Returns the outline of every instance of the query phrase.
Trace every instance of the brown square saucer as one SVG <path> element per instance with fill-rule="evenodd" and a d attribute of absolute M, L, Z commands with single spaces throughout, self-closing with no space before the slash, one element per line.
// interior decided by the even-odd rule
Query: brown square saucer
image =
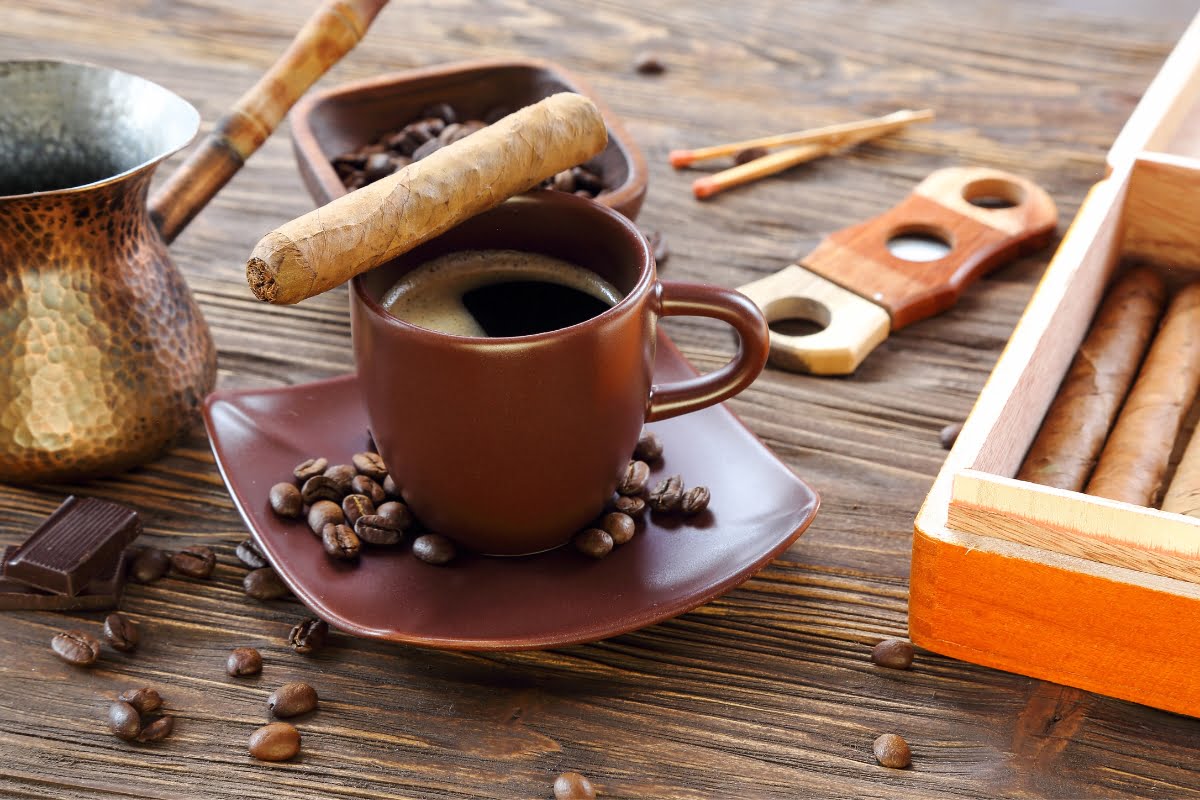
<path fill-rule="evenodd" d="M 270 510 L 267 497 L 271 485 L 288 477 L 296 463 L 320 455 L 342 464 L 366 445 L 367 418 L 352 375 L 303 385 L 267 390 L 218 392 L 207 397 L 204 415 L 217 463 L 248 528 L 289 587 L 309 608 L 336 628 L 364 636 L 447 649 L 500 650 L 546 648 L 607 638 L 677 616 L 739 585 L 795 541 L 815 516 L 820 501 L 815 492 L 784 465 L 723 405 L 651 425 L 664 444 L 664 460 L 654 468 L 654 477 L 680 472 L 689 484 L 711 487 L 710 512 L 690 522 L 647 514 L 633 540 L 596 562 L 567 547 L 533 556 L 506 558 L 465 555 L 446 567 L 435 567 L 415 559 L 407 545 L 366 550 L 356 566 L 330 560 L 303 520 L 282 520 Z M 655 378 L 660 383 L 696 374 L 665 334 L 660 333 Z"/>
<path fill-rule="evenodd" d="M 515 110 L 561 91 L 572 91 L 590 97 L 600 109 L 610 130 L 608 147 L 597 158 L 607 182 L 614 185 L 595 200 L 635 220 L 646 194 L 648 173 L 644 157 L 613 112 L 604 105 L 584 82 L 557 65 L 533 59 L 471 61 L 428 67 L 350 83 L 302 98 L 290 115 L 293 146 L 301 175 L 310 194 L 320 206 L 348 193 L 331 165 L 332 157 L 376 140 L 379 136 L 413 121 L 425 108 L 446 101 L 465 118 L 480 118 L 498 106 Z"/>

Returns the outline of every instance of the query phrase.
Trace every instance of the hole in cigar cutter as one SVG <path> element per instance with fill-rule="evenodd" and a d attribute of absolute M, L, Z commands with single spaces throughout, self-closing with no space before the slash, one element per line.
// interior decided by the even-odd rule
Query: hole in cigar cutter
<path fill-rule="evenodd" d="M 1011 181 L 998 178 L 986 178 L 969 182 L 962 190 L 963 199 L 977 207 L 994 210 L 1009 208 L 1021 205 L 1025 199 L 1025 191 L 1023 187 Z"/>
<path fill-rule="evenodd" d="M 814 335 L 826 329 L 830 323 L 832 315 L 828 307 L 819 301 L 805 297 L 786 297 L 769 302 L 763 311 L 772 331 L 779 334 L 798 337 Z"/>
<path fill-rule="evenodd" d="M 952 244 L 948 235 L 935 227 L 923 225 L 914 225 L 897 228 L 889 237 L 886 244 L 888 251 L 896 258 L 911 262 L 932 262 L 946 257 L 952 251 Z"/>

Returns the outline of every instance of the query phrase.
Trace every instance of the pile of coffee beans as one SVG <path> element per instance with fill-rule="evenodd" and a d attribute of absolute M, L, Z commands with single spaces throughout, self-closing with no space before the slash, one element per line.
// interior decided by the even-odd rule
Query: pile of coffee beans
<path fill-rule="evenodd" d="M 373 142 L 343 153 L 332 159 L 332 165 L 346 189 L 352 191 L 384 178 L 439 149 L 460 140 L 508 115 L 513 109 L 498 107 L 484 114 L 482 119 L 460 120 L 462 116 L 450 104 L 442 103 L 427 108 L 414 120 L 396 131 L 386 132 Z M 594 198 L 606 190 L 602 169 L 596 161 L 561 172 L 544 182 L 541 187 Z"/>
<path fill-rule="evenodd" d="M 651 463 L 662 461 L 663 447 L 657 436 L 649 431 L 643 430 L 635 447 L 632 458 L 618 482 L 617 493 L 606 512 L 590 526 L 577 533 L 573 540 L 574 546 L 583 554 L 598 559 L 606 556 L 617 546 L 627 543 L 636 533 L 638 521 L 649 506 L 655 513 L 695 516 L 706 510 L 711 497 L 708 487 L 698 486 L 687 490 L 681 475 L 671 475 L 662 479 L 650 488 Z"/>
<path fill-rule="evenodd" d="M 138 583 L 151 583 L 163 577 L 171 570 L 183 576 L 200 579 L 211 578 L 216 562 L 215 553 L 207 546 L 190 546 L 173 554 L 154 547 L 142 548 L 135 554 L 128 568 L 128 576 Z"/>
<path fill-rule="evenodd" d="M 272 722 L 257 729 L 251 734 L 248 744 L 249 755 L 260 761 L 288 761 L 300 752 L 301 735 L 293 724 L 281 722 Z M 309 684 L 301 682 L 288 682 L 276 688 L 267 699 L 267 713 L 279 719 L 298 717 L 318 709 L 319 699 L 317 690 Z M 253 647 L 240 647 L 231 651 L 226 661 L 226 672 L 233 677 L 243 677 L 260 674 L 262 670 L 262 655 Z M 291 638 L 306 642 L 318 631 L 322 643 L 327 629 L 325 623 L 314 620 L 306 620 L 293 629 Z"/>
<path fill-rule="evenodd" d="M 108 714 L 108 724 L 113 735 L 125 741 L 145 743 L 162 741 L 172 733 L 174 728 L 174 717 L 157 713 L 162 707 L 163 701 L 157 690 L 147 687 L 124 690 L 110 707 Z"/>
<path fill-rule="evenodd" d="M 86 632 L 78 630 L 57 632 L 51 639 L 51 651 L 61 659 L 75 666 L 90 667 L 97 662 L 102 652 L 101 642 L 94 636 Z M 137 624 L 118 612 L 108 614 L 103 624 L 103 635 L 105 639 L 114 650 L 128 653 L 136 649 L 140 640 L 140 633 Z"/>

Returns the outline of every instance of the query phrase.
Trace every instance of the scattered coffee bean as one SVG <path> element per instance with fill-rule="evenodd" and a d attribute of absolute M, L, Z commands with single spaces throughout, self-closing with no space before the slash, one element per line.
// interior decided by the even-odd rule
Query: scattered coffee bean
<path fill-rule="evenodd" d="M 375 514 L 376 510 L 373 503 L 366 495 L 356 494 L 349 494 L 342 500 L 342 508 L 346 524 L 353 527 L 360 517 Z"/>
<path fill-rule="evenodd" d="M 296 479 L 302 484 L 312 478 L 323 474 L 328 465 L 327 459 L 323 458 L 316 458 L 307 460 L 301 463 L 294 468 L 293 473 Z"/>
<path fill-rule="evenodd" d="M 635 496 L 622 496 L 617 497 L 613 502 L 613 507 L 616 511 L 627 515 L 634 518 L 640 517 L 644 512 L 647 504 L 643 498 Z"/>
<path fill-rule="evenodd" d="M 170 567 L 170 556 L 164 551 L 158 548 L 148 547 L 139 552 L 129 566 L 129 576 L 136 582 L 145 584 L 158 580 L 168 572 Z"/>
<path fill-rule="evenodd" d="M 741 165 L 768 155 L 769 151 L 763 147 L 751 147 L 739 151 L 734 157 L 734 161 L 736 165 Z"/>
<path fill-rule="evenodd" d="M 649 506 L 654 510 L 660 512 L 674 511 L 680 506 L 684 492 L 684 486 L 681 476 L 673 475 L 660 481 L 647 498 Z"/>
<path fill-rule="evenodd" d="M 402 530 L 406 530 L 412 524 L 413 520 L 412 514 L 408 508 L 404 503 L 397 501 L 390 501 L 379 506 L 376 512 L 379 515 L 387 517 L 398 526 Z"/>
<path fill-rule="evenodd" d="M 352 529 L 347 524 L 327 524 L 322 532 L 322 544 L 326 553 L 334 558 L 342 560 L 353 560 L 359 557 L 361 546 L 360 540 Z"/>
<path fill-rule="evenodd" d="M 686 515 L 693 515 L 698 514 L 707 509 L 711 498 L 710 491 L 707 487 L 701 486 L 697 486 L 686 491 L 682 496 L 679 506 L 679 510 Z"/>
<path fill-rule="evenodd" d="M 128 702 L 116 701 L 109 706 L 108 721 L 111 732 L 118 738 L 127 741 L 132 741 L 136 739 L 141 730 L 141 720 L 138 711 Z"/>
<path fill-rule="evenodd" d="M 664 73 L 666 69 L 665 65 L 656 54 L 649 52 L 642 52 L 637 55 L 634 61 L 634 68 L 637 73 L 645 75 L 656 75 Z"/>
<path fill-rule="evenodd" d="M 909 669 L 914 661 L 914 646 L 907 640 L 896 638 L 887 638 L 876 644 L 872 650 L 871 661 L 877 665 L 893 669 Z"/>
<path fill-rule="evenodd" d="M 596 791 L 588 778 L 576 772 L 567 772 L 559 775 L 554 781 L 553 790 L 555 800 L 594 800 L 596 796 Z"/>
<path fill-rule="evenodd" d="M 952 449 L 962 429 L 962 423 L 952 423 L 942 428 L 939 433 L 939 440 L 942 448 L 948 450 Z"/>
<path fill-rule="evenodd" d="M 130 705 L 141 714 L 149 714 L 158 710 L 163 704 L 161 696 L 155 689 L 148 687 L 140 687 L 123 691 L 118 697 L 119 700 Z"/>
<path fill-rule="evenodd" d="M 283 685 L 270 694 L 268 701 L 268 709 L 278 718 L 288 718 L 309 712 L 316 708 L 318 704 L 318 696 L 316 690 L 310 685 L 300 682 L 292 682 Z"/>
<path fill-rule="evenodd" d="M 337 498 L 330 498 L 336 500 L 340 500 L 341 496 L 350 492 L 352 480 L 359 473 L 352 465 L 346 464 L 341 464 L 328 467 L 323 476 L 332 481 L 337 489 L 340 493 Z"/>
<path fill-rule="evenodd" d="M 265 601 L 280 599 L 290 595 L 290 590 L 282 580 L 276 571 L 270 567 L 264 567 L 248 572 L 243 579 L 244 594 L 255 599 Z"/>
<path fill-rule="evenodd" d="M 288 644 L 297 653 L 305 655 L 315 652 L 324 646 L 328 633 L 328 625 L 322 620 L 315 618 L 306 618 L 292 628 L 288 637 Z"/>
<path fill-rule="evenodd" d="M 172 567 L 181 574 L 190 577 L 201 579 L 206 579 L 210 577 L 214 569 L 216 561 L 213 551 L 205 546 L 194 546 L 185 548 L 171 556 Z"/>
<path fill-rule="evenodd" d="M 413 153 L 411 158 L 415 161 L 419 161 L 444 146 L 440 139 L 434 138 L 422 144 Z"/>
<path fill-rule="evenodd" d="M 345 519 L 344 512 L 338 503 L 328 500 L 320 500 L 313 504 L 309 511 L 307 519 L 310 528 L 316 535 L 320 536 L 327 525 L 344 523 Z"/>
<path fill-rule="evenodd" d="M 139 631 L 136 624 L 118 612 L 113 612 L 106 617 L 103 627 L 104 637 L 114 649 L 123 652 L 131 652 L 136 649 L 140 639 Z"/>
<path fill-rule="evenodd" d="M 412 547 L 413 554 L 419 559 L 427 563 L 438 565 L 444 565 L 455 558 L 456 550 L 453 542 L 448 538 L 440 534 L 431 533 L 420 536 L 414 541 Z"/>
<path fill-rule="evenodd" d="M 162 716 L 146 725 L 137 736 L 137 741 L 145 743 L 159 742 L 170 736 L 173 731 L 175 719 L 171 716 Z"/>
<path fill-rule="evenodd" d="M 639 495 L 644 493 L 648 483 L 650 474 L 649 466 L 644 461 L 632 460 L 628 465 L 617 486 L 617 492 L 622 495 Z"/>
<path fill-rule="evenodd" d="M 634 535 L 636 527 L 634 519 L 627 514 L 619 512 L 612 512 L 607 514 L 601 519 L 599 527 L 609 534 L 613 544 L 618 545 L 624 544 L 631 540 Z"/>
<path fill-rule="evenodd" d="M 652 252 L 656 266 L 661 267 L 668 260 L 670 253 L 665 235 L 658 231 L 654 231 L 646 237 L 649 246 Z"/>
<path fill-rule="evenodd" d="M 896 734 L 883 734 L 874 741 L 873 750 L 876 760 L 883 766 L 895 769 L 902 769 L 911 766 L 911 751 L 906 741 L 900 736 Z"/>
<path fill-rule="evenodd" d="M 573 540 L 574 545 L 579 552 L 596 559 L 604 558 L 612 551 L 614 544 L 613 538 L 607 531 L 597 528 L 589 528 L 577 533 Z"/>
<path fill-rule="evenodd" d="M 403 536 L 404 528 L 396 523 L 391 517 L 378 514 L 362 516 L 355 523 L 354 530 L 359 539 L 373 545 L 393 545 L 399 542 Z"/>
<path fill-rule="evenodd" d="M 389 473 L 384 479 L 382 483 L 382 488 L 387 496 L 395 498 L 400 498 L 400 492 L 399 488 Z"/>
<path fill-rule="evenodd" d="M 259 728 L 251 736 L 249 742 L 249 754 L 256 759 L 262 761 L 284 761 L 295 757 L 299 751 L 302 740 L 298 731 L 293 725 L 282 722 L 275 722 Z"/>
<path fill-rule="evenodd" d="M 364 166 L 364 173 L 368 181 L 373 182 L 389 175 L 395 170 L 395 164 L 387 152 L 380 152 L 369 155 Z"/>
<path fill-rule="evenodd" d="M 638 461 L 648 462 L 657 461 L 662 457 L 663 447 L 660 440 L 654 433 L 647 430 L 643 430 L 634 449 L 633 458 Z"/>
<path fill-rule="evenodd" d="M 100 653 L 101 644 L 92 635 L 76 630 L 56 633 L 52 638 L 51 645 L 53 652 L 66 662 L 79 666 L 89 666 L 95 663 Z"/>
<path fill-rule="evenodd" d="M 339 503 L 344 493 L 339 487 L 336 481 L 324 475 L 319 475 L 306 481 L 301 490 L 303 504 L 312 505 L 323 500 Z"/>
<path fill-rule="evenodd" d="M 387 469 L 380 455 L 374 452 L 365 452 L 356 454 L 352 458 L 352 463 L 359 473 L 377 481 L 382 481 L 388 474 Z"/>
<path fill-rule="evenodd" d="M 236 554 L 240 561 L 246 566 L 251 569 L 259 569 L 269 566 L 269 562 L 257 543 L 252 539 L 247 539 L 239 544 L 236 549 Z"/>
<path fill-rule="evenodd" d="M 363 495 L 369 498 L 373 504 L 378 505 L 384 502 L 387 496 L 384 490 L 377 481 L 365 475 L 359 474 L 351 481 L 351 489 L 353 493 Z"/>
<path fill-rule="evenodd" d="M 575 175 L 572 170 L 565 170 L 556 174 L 552 179 L 552 187 L 558 191 L 570 193 L 576 191 L 576 184 Z"/>
<path fill-rule="evenodd" d="M 269 492 L 269 502 L 272 509 L 277 515 L 287 518 L 295 518 L 301 515 L 303 508 L 303 499 L 300 491 L 294 484 L 281 482 L 274 485 Z"/>
<path fill-rule="evenodd" d="M 438 118 L 448 125 L 454 124 L 458 121 L 458 117 L 453 107 L 448 104 L 443 102 L 431 106 L 425 109 L 420 116 L 423 118 Z"/>
<path fill-rule="evenodd" d="M 227 674 L 234 677 L 241 677 L 259 674 L 262 669 L 262 657 L 258 649 L 247 647 L 240 647 L 232 650 L 227 658 L 226 665 Z"/>

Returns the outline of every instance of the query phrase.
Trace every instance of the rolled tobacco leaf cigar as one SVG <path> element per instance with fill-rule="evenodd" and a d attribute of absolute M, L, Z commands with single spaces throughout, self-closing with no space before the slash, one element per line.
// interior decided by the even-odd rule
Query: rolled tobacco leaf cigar
<path fill-rule="evenodd" d="M 518 111 L 414 163 L 388 177 L 339 198 L 270 232 L 256 245 L 247 264 L 247 281 L 257 298 L 277 304 L 291 304 L 322 293 L 421 244 L 465 220 L 535 186 L 548 177 L 586 161 L 604 149 L 608 133 L 600 112 L 590 100 L 577 94 L 559 93 Z"/>
<path fill-rule="evenodd" d="M 1174 476 L 1165 494 L 1162 506 L 1162 510 L 1200 518 L 1200 427 L 1196 428 L 1178 465 Z"/>
<path fill-rule="evenodd" d="M 1052 404 L 1017 476 L 1021 480 L 1073 491 L 1081 491 L 1096 464 L 1097 459 L 1149 345 L 1165 302 L 1166 292 L 1162 279 L 1148 268 L 1141 267 L 1129 271 L 1110 288 Z"/>
<path fill-rule="evenodd" d="M 1132 390 L 1104 447 L 1098 464 L 1086 488 L 1088 494 L 1145 506 L 1153 506 L 1158 499 L 1175 440 L 1200 385 L 1200 283 L 1194 283 L 1180 291 L 1172 300 Z"/>

